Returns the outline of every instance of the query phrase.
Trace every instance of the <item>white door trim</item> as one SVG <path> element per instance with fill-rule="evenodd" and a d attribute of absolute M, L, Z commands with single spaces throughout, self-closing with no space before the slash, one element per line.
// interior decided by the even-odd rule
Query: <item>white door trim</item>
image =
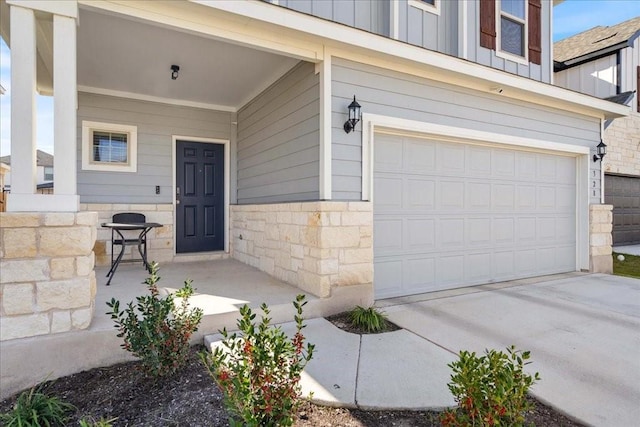
<path fill-rule="evenodd" d="M 442 125 L 374 114 L 362 113 L 362 201 L 373 201 L 373 191 L 374 139 L 375 133 L 383 133 L 400 134 L 459 143 L 502 147 L 525 151 L 540 152 L 576 157 L 576 270 L 589 270 L 589 190 L 588 185 L 590 148 L 562 143 L 541 140 Z"/>
<path fill-rule="evenodd" d="M 175 257 L 176 253 L 176 233 L 177 229 L 176 222 L 177 215 L 176 208 L 176 145 L 178 140 L 194 142 L 220 144 L 224 145 L 224 165 L 225 169 L 224 178 L 224 219 L 225 223 L 224 234 L 224 252 L 229 254 L 230 212 L 230 140 L 177 135 L 172 135 L 172 198 L 174 221 L 173 239 L 174 241 L 173 252 Z"/>

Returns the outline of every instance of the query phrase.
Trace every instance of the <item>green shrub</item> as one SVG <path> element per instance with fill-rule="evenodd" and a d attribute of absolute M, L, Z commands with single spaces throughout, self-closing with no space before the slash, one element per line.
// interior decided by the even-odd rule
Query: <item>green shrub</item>
<path fill-rule="evenodd" d="M 175 293 L 175 297 L 181 298 L 180 305 L 176 306 L 174 295 L 169 295 L 164 298 L 160 298 L 157 283 L 161 278 L 157 275 L 158 265 L 154 261 L 151 265 L 151 276 L 145 280 L 151 295 L 136 297 L 137 305 L 130 301 L 125 311 L 120 311 L 119 301 L 112 298 L 107 304 L 111 309 L 109 313 L 119 332 L 117 336 L 124 338 L 123 348 L 141 359 L 143 370 L 149 375 L 156 377 L 172 374 L 186 363 L 189 352 L 189 341 L 193 333 L 197 330 L 203 314 L 202 310 L 198 308 L 189 309 L 188 302 L 194 291 L 190 280 L 184 281 L 184 286 Z"/>
<path fill-rule="evenodd" d="M 0 416 L 1 425 L 8 427 L 37 427 L 64 426 L 68 417 L 68 413 L 74 409 L 73 405 L 64 402 L 54 396 L 50 396 L 44 393 L 42 385 L 23 392 L 19 395 L 11 411 Z"/>
<path fill-rule="evenodd" d="M 223 341 L 212 354 L 200 353 L 203 363 L 224 394 L 225 405 L 231 416 L 231 426 L 289 426 L 293 424 L 298 408 L 302 402 L 300 398 L 301 388 L 299 383 L 302 371 L 312 357 L 314 346 L 308 343 L 304 346 L 302 309 L 306 302 L 303 295 L 298 295 L 293 303 L 298 313 L 294 317 L 296 324 L 296 333 L 290 340 L 280 327 L 270 325 L 269 310 L 266 304 L 262 304 L 261 308 L 264 313 L 259 324 L 254 323 L 255 315 L 246 304 L 240 310 L 241 317 L 237 324 L 241 334 L 228 334 L 226 330 L 221 331 Z"/>
<path fill-rule="evenodd" d="M 485 355 L 478 357 L 475 352 L 460 351 L 458 360 L 448 365 L 453 371 L 448 387 L 458 404 L 457 410 L 449 410 L 442 413 L 441 421 L 443 426 L 523 426 L 526 411 L 530 409 L 530 404 L 526 401 L 526 396 L 529 389 L 540 378 L 537 372 L 532 376 L 525 373 L 523 369 L 525 365 L 529 364 L 530 352 L 517 351 L 514 346 L 507 347 L 507 354 L 493 350 L 485 351 Z"/>
<path fill-rule="evenodd" d="M 118 419 L 117 418 L 116 416 L 116 418 L 108 419 L 100 418 L 100 419 L 96 421 L 92 419 L 90 420 L 84 419 L 84 418 L 79 421 L 79 426 L 82 427 L 112 427 L 112 422 L 113 422 Z"/>
<path fill-rule="evenodd" d="M 377 308 L 373 306 L 366 308 L 359 306 L 357 306 L 349 312 L 349 317 L 353 326 L 358 328 L 362 328 L 369 333 L 374 333 L 383 331 L 387 329 L 388 323 L 384 314 Z"/>

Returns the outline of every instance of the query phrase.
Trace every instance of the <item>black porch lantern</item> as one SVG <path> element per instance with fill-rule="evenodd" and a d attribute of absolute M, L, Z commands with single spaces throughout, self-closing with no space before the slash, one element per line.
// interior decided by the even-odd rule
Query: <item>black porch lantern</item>
<path fill-rule="evenodd" d="M 171 65 L 170 70 L 171 68 L 171 78 L 172 80 L 176 80 L 178 78 L 179 74 L 180 67 L 177 65 Z"/>
<path fill-rule="evenodd" d="M 601 140 L 599 144 L 596 146 L 597 154 L 594 154 L 593 159 L 594 162 L 597 162 L 598 160 L 602 161 L 606 154 L 606 144 Z"/>
<path fill-rule="evenodd" d="M 360 119 L 360 114 L 361 108 L 360 104 L 356 100 L 355 94 L 353 100 L 348 107 L 349 113 L 349 119 L 345 122 L 343 127 L 346 133 L 350 133 L 353 130 Z"/>

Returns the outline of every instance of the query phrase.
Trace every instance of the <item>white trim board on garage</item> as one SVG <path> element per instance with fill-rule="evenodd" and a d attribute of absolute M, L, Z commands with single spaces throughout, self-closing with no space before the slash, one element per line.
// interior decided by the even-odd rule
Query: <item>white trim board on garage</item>
<path fill-rule="evenodd" d="M 588 148 L 386 117 L 364 114 L 363 122 L 363 199 L 374 202 L 374 260 L 376 299 L 588 268 Z M 384 150 L 382 156 L 376 161 L 374 150 Z M 374 189 L 374 179 L 380 187 Z M 418 228 L 409 230 L 411 224 Z"/>

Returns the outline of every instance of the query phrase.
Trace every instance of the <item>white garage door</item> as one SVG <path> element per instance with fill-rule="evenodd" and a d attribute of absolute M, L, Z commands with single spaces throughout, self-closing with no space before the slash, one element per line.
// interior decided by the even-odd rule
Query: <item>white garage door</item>
<path fill-rule="evenodd" d="M 377 133 L 374 144 L 374 280 L 376 298 L 391 297 L 576 270 L 576 157 L 514 150 L 481 145 L 473 145 Z"/>

